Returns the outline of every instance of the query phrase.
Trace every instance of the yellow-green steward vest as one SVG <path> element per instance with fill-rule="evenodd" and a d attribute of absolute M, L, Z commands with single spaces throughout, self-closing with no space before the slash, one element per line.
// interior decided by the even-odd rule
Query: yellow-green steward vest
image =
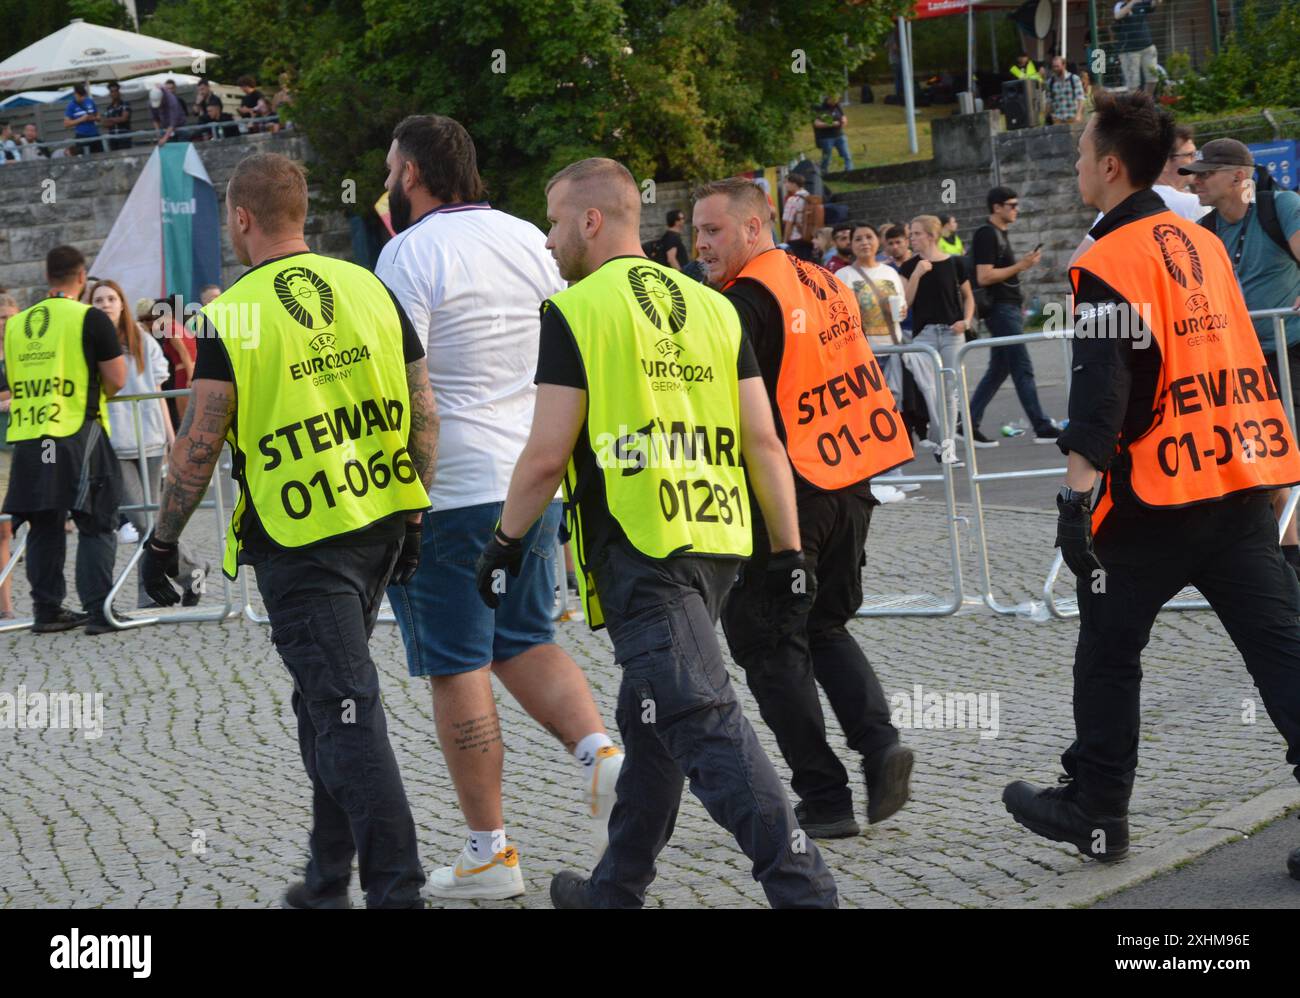
<path fill-rule="evenodd" d="M 681 555 L 748 557 L 752 548 L 752 527 L 740 447 L 740 418 L 737 370 L 742 328 L 733 306 L 719 293 L 639 256 L 612 259 L 586 278 L 549 299 L 545 306 L 559 309 L 574 337 L 587 378 L 587 438 L 603 479 L 608 509 L 632 545 L 652 559 Z M 580 586 L 588 623 L 595 629 L 604 624 L 584 548 L 582 497 L 573 503 L 578 471 L 571 459 L 565 483 Z"/>
<path fill-rule="evenodd" d="M 430 502 L 407 450 L 410 410 L 400 318 L 389 292 L 373 274 L 354 264 L 303 252 L 253 268 L 202 311 L 217 332 L 234 372 L 237 412 L 229 436 L 242 489 L 228 532 L 223 571 L 235 578 L 245 513 L 250 502 L 270 540 L 282 548 L 299 548 L 362 529 L 392 514 L 426 509 Z"/>
<path fill-rule="evenodd" d="M 10 318 L 5 327 L 4 353 L 10 390 L 12 395 L 7 442 L 12 443 L 46 437 L 68 437 L 78 432 L 84 425 L 91 384 L 91 374 L 85 355 L 83 334 L 86 315 L 91 306 L 64 297 L 49 297 Z M 107 433 L 106 400 L 101 393 L 99 408 L 100 421 Z"/>

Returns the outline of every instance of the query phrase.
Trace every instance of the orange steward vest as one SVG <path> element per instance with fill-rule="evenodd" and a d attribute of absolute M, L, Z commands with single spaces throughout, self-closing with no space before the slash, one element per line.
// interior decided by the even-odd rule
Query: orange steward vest
<path fill-rule="evenodd" d="M 736 276 L 760 282 L 775 298 L 782 310 L 784 331 L 782 358 L 775 393 L 778 420 L 785 435 L 788 454 L 795 472 L 813 486 L 828 491 L 846 488 L 912 460 L 911 441 L 880 367 L 863 332 L 859 305 L 851 290 L 828 271 L 775 248 L 756 257 Z"/>
<path fill-rule="evenodd" d="M 1208 502 L 1238 493 L 1300 483 L 1300 454 L 1222 242 L 1206 229 L 1166 211 L 1125 224 L 1097 241 L 1070 270 L 1071 285 L 1077 297 L 1081 271 L 1088 271 L 1105 282 L 1141 314 L 1161 358 L 1153 424 L 1138 440 L 1118 442 L 1117 449 L 1127 448 L 1132 460 L 1131 483 L 1134 496 L 1147 507 L 1172 508 Z M 1135 324 L 1093 315 L 1090 330 L 1081 318 L 1075 335 L 1123 335 Z M 1100 524 L 1113 505 L 1108 488 L 1094 514 L 1094 527 Z"/>

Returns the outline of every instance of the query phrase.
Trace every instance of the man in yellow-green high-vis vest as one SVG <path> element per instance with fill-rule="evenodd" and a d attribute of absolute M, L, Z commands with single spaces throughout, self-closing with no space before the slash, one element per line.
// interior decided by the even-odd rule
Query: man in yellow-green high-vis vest
<path fill-rule="evenodd" d="M 283 903 L 294 908 L 346 908 L 354 855 L 368 907 L 421 908 L 422 871 L 411 812 L 392 750 L 368 643 L 389 578 L 404 582 L 418 567 L 422 512 L 427 506 L 437 440 L 436 416 L 422 346 L 400 306 L 380 279 L 357 265 L 311 253 L 303 236 L 308 191 L 300 166 L 278 154 L 253 154 L 239 161 L 227 191 L 227 223 L 237 258 L 252 268 L 201 313 L 192 399 L 174 447 L 155 530 L 147 541 L 143 573 L 146 590 L 159 604 L 173 605 L 180 596 L 172 585 L 180 532 L 205 492 L 224 441 L 231 442 L 241 494 L 230 525 L 223 569 L 233 579 L 239 564 L 252 564 L 270 619 L 273 641 L 294 681 L 293 702 L 303 760 L 313 785 L 313 824 L 305 879 L 289 888 Z"/>
<path fill-rule="evenodd" d="M 4 349 L 10 405 L 7 441 L 15 450 L 3 511 L 13 516 L 13 526 L 28 523 L 26 565 L 34 611 L 33 632 L 42 633 L 67 630 L 84 624 L 90 634 L 112 631 L 103 608 L 113 583 L 121 473 L 106 430 L 105 404 L 126 382 L 126 367 L 115 326 L 105 313 L 79 301 L 87 282 L 86 262 L 80 250 L 66 244 L 49 251 L 46 260 L 49 295 L 6 321 Z M 81 614 L 64 608 L 66 543 L 65 522 L 70 512 L 77 525 L 76 587 L 84 608 Z"/>
<path fill-rule="evenodd" d="M 609 159 L 587 159 L 564 168 L 548 184 L 549 247 L 570 287 L 544 302 L 537 377 L 538 391 L 530 438 L 516 466 L 497 532 L 478 561 L 479 590 L 490 606 L 506 591 L 522 557 L 521 539 L 563 481 L 584 607 L 592 628 L 608 627 L 623 674 L 617 716 L 626 754 L 610 819 L 608 849 L 589 878 L 564 870 L 551 883 L 555 907 L 640 907 L 673 827 L 685 778 L 715 820 L 735 836 L 774 907 L 835 907 L 836 888 L 816 846 L 798 827 L 779 779 L 736 701 L 714 629 L 720 606 L 752 544 L 750 487 L 763 510 L 773 551 L 767 584 L 811 595 L 815 583 L 803 567 L 789 461 L 778 438 L 760 372 L 734 309 L 721 295 L 645 258 L 639 242 L 640 192 L 625 167 Z"/>

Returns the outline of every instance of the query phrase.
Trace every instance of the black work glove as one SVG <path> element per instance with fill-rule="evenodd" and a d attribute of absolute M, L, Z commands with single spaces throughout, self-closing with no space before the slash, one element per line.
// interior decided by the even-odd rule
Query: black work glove
<path fill-rule="evenodd" d="M 495 609 L 499 606 L 502 593 L 495 590 L 494 585 L 497 579 L 501 577 L 496 574 L 499 570 L 508 569 L 512 577 L 519 577 L 523 553 L 522 539 L 512 538 L 503 533 L 498 523 L 493 537 L 480 554 L 476 568 L 476 585 L 479 593 L 485 604 L 490 608 Z"/>
<path fill-rule="evenodd" d="M 1094 578 L 1093 573 L 1104 570 L 1094 551 L 1091 520 L 1092 513 L 1091 496 L 1080 500 L 1066 501 L 1059 493 L 1057 497 L 1058 515 L 1057 535 L 1055 543 L 1060 549 L 1065 562 L 1078 579 L 1090 582 Z"/>
<path fill-rule="evenodd" d="M 401 551 L 395 563 L 390 580 L 390 585 L 407 585 L 417 572 L 421 557 L 423 528 L 421 523 L 412 523 L 408 521 L 405 528 L 405 534 Z"/>
<path fill-rule="evenodd" d="M 812 608 L 817 592 L 817 582 L 814 573 L 808 569 L 802 550 L 788 550 L 770 554 L 762 584 L 763 595 L 770 609 L 773 624 L 781 636 L 795 632 L 806 619 Z"/>
<path fill-rule="evenodd" d="M 179 553 L 178 544 L 159 541 L 151 532 L 145 542 L 141 565 L 143 587 L 151 599 L 161 606 L 172 606 L 181 601 L 182 594 L 170 581 L 179 574 Z"/>

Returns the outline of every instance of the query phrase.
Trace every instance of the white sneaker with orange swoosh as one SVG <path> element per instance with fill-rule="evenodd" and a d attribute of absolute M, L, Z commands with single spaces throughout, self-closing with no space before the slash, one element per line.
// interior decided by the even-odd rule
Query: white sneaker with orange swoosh
<path fill-rule="evenodd" d="M 593 835 L 597 863 L 603 855 L 608 845 L 608 820 L 616 799 L 616 785 L 625 757 L 623 751 L 615 745 L 609 745 L 598 750 L 587 796 L 588 810 L 594 825 Z"/>
<path fill-rule="evenodd" d="M 440 898 L 506 899 L 524 895 L 525 886 L 519 864 L 519 854 L 514 846 L 509 846 L 494 855 L 490 861 L 484 863 L 473 854 L 467 844 L 454 866 L 439 868 L 430 875 L 426 888 L 428 894 Z"/>

